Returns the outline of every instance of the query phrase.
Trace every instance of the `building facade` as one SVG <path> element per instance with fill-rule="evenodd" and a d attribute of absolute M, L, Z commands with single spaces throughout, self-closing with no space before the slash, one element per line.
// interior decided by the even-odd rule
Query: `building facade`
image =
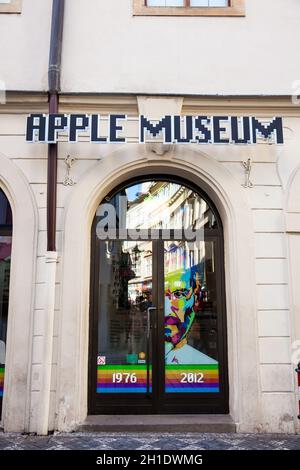
<path fill-rule="evenodd" d="M 48 69 L 53 0 L 0 0 L 0 365 L 1 423 L 5 431 L 38 432 L 76 430 L 90 414 L 193 414 L 228 415 L 239 432 L 300 432 L 296 367 L 300 359 L 300 297 L 298 285 L 300 274 L 300 60 L 298 52 L 300 7 L 298 0 L 185 0 L 179 1 L 109 0 L 65 0 L 64 5 L 60 86 L 58 90 L 54 139 L 42 139 L 42 132 L 33 131 L 34 142 L 28 143 L 28 119 L 31 114 L 37 127 L 53 110 L 49 105 Z M 114 209 L 113 233 L 101 239 L 101 228 L 110 209 Z M 57 182 L 49 184 L 49 160 L 55 147 L 57 154 Z M 98 116 L 92 140 L 90 127 L 83 125 L 85 116 Z M 78 131 L 72 143 L 69 116 L 75 116 Z M 152 238 L 143 233 L 137 241 L 129 232 L 143 229 L 152 232 Z M 141 137 L 141 116 L 147 120 L 144 143 Z M 152 131 L 166 117 L 162 132 Z M 168 121 L 174 126 L 168 139 Z M 197 134 L 188 137 L 192 125 Z M 64 116 L 68 125 L 60 129 Z M 196 234 L 196 239 L 188 238 L 191 231 Z M 55 236 L 49 245 L 51 229 Z M 53 223 L 53 200 L 56 218 Z"/>

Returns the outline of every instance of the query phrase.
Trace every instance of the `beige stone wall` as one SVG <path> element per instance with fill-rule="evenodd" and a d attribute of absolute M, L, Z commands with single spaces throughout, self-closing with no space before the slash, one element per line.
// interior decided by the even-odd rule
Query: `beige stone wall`
<path fill-rule="evenodd" d="M 231 113 L 254 114 L 262 116 L 284 115 L 285 146 L 272 146 L 265 144 L 241 147 L 235 146 L 176 146 L 171 153 L 163 156 L 156 155 L 144 146 L 138 146 L 138 114 L 144 105 L 149 110 L 149 103 L 133 96 L 120 99 L 113 97 L 79 97 L 61 96 L 62 112 L 80 111 L 106 113 L 117 110 L 128 114 L 130 118 L 125 131 L 129 143 L 123 145 L 91 145 L 86 136 L 81 136 L 77 144 L 59 143 L 57 224 L 57 246 L 59 261 L 57 268 L 49 429 L 71 430 L 83 420 L 87 412 L 87 348 L 89 285 L 89 234 L 94 211 L 105 190 L 111 188 L 132 171 L 160 171 L 165 167 L 170 172 L 179 165 L 189 171 L 194 168 L 195 177 L 212 188 L 225 225 L 226 282 L 229 329 L 230 410 L 241 431 L 293 432 L 295 428 L 297 408 L 294 367 L 292 363 L 292 344 L 300 335 L 294 316 L 298 311 L 297 290 L 298 268 L 298 238 L 294 228 L 287 227 L 287 214 L 298 214 L 299 185 L 295 184 L 288 208 L 286 202 L 291 185 L 290 181 L 298 165 L 298 142 L 300 135 L 300 122 L 297 110 L 286 101 L 276 102 L 202 100 L 188 98 L 156 101 L 155 107 L 163 114 L 168 106 L 182 106 L 183 114 L 194 113 L 220 114 L 226 109 Z M 12 94 L 0 111 L 0 153 L 6 156 L 28 184 L 37 210 L 37 249 L 31 253 L 36 261 L 36 274 L 32 289 L 34 301 L 31 311 L 32 328 L 29 345 L 27 409 L 25 429 L 35 432 L 38 427 L 44 355 L 44 325 L 47 293 L 46 244 L 46 194 L 47 146 L 40 144 L 25 144 L 26 113 L 47 109 L 45 96 L 17 99 Z M 63 160 L 69 153 L 77 159 L 70 173 L 77 183 L 72 187 L 65 187 L 62 183 L 67 170 Z M 253 162 L 252 180 L 254 189 L 243 189 L 244 173 L 242 162 L 250 157 Z M 17 331 L 10 329 L 8 341 L 18 345 Z M 5 404 L 7 410 L 15 405 L 8 399 Z M 288 248 L 287 230 L 293 232 Z M 237 216 L 244 213 L 245 223 Z M 22 265 L 22 254 L 18 261 Z"/>

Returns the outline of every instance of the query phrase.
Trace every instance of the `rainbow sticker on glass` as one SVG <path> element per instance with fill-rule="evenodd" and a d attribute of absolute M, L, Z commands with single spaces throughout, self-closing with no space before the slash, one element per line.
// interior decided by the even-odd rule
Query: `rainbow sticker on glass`
<path fill-rule="evenodd" d="M 0 397 L 3 397 L 4 383 L 4 366 L 0 366 Z"/>
<path fill-rule="evenodd" d="M 97 393 L 147 393 L 147 366 L 144 364 L 127 364 L 125 365 L 98 365 L 97 370 Z M 149 392 L 152 392 L 152 373 L 150 365 L 149 376 Z"/>
<path fill-rule="evenodd" d="M 219 382 L 219 369 L 218 364 L 202 365 L 177 365 L 166 365 L 165 376 L 165 389 L 166 393 L 216 393 L 220 391 Z"/>

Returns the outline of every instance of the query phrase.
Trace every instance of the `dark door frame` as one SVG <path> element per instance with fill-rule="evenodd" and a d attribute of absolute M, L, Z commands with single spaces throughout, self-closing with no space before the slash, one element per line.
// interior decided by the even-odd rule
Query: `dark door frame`
<path fill-rule="evenodd" d="M 208 196 L 193 185 L 180 178 L 166 178 L 162 175 L 148 178 L 135 178 L 115 188 L 104 200 L 108 201 L 121 190 L 137 182 L 160 180 L 174 182 L 191 189 L 201 197 L 206 200 L 216 217 L 218 224 L 218 229 L 204 229 L 205 241 L 214 240 L 216 244 L 216 254 L 219 261 L 216 281 L 219 294 L 217 298 L 219 315 L 218 320 L 218 340 L 220 380 L 221 391 L 216 394 L 203 393 L 187 394 L 164 394 L 164 387 L 164 313 L 164 302 L 163 263 L 157 262 L 163 255 L 163 244 L 165 240 L 158 240 L 153 242 L 153 280 L 157 278 L 157 282 L 153 282 L 153 304 L 157 307 L 154 313 L 153 323 L 157 325 L 157 328 L 152 327 L 152 356 L 158 358 L 153 361 L 152 368 L 153 391 L 151 400 L 145 393 L 139 396 L 126 394 L 100 395 L 96 393 L 97 373 L 97 335 L 94 333 L 98 331 L 98 294 L 99 252 L 99 241 L 96 236 L 96 229 L 97 219 L 95 216 L 92 227 L 91 266 L 89 345 L 88 414 L 180 414 L 184 413 L 201 414 L 229 414 L 228 354 L 227 349 L 227 333 L 226 308 L 223 228 L 221 220 L 217 210 Z M 184 399 L 188 394 L 188 400 Z"/>

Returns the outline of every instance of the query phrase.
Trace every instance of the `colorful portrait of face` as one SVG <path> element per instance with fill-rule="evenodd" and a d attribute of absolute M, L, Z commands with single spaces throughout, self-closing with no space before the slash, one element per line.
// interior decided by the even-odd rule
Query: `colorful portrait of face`
<path fill-rule="evenodd" d="M 194 320 L 196 312 L 200 309 L 201 299 L 201 286 L 199 273 L 193 267 L 183 272 L 174 272 L 166 275 L 165 284 L 165 342 L 172 344 L 173 348 L 177 346 L 182 340 L 186 338 Z"/>

